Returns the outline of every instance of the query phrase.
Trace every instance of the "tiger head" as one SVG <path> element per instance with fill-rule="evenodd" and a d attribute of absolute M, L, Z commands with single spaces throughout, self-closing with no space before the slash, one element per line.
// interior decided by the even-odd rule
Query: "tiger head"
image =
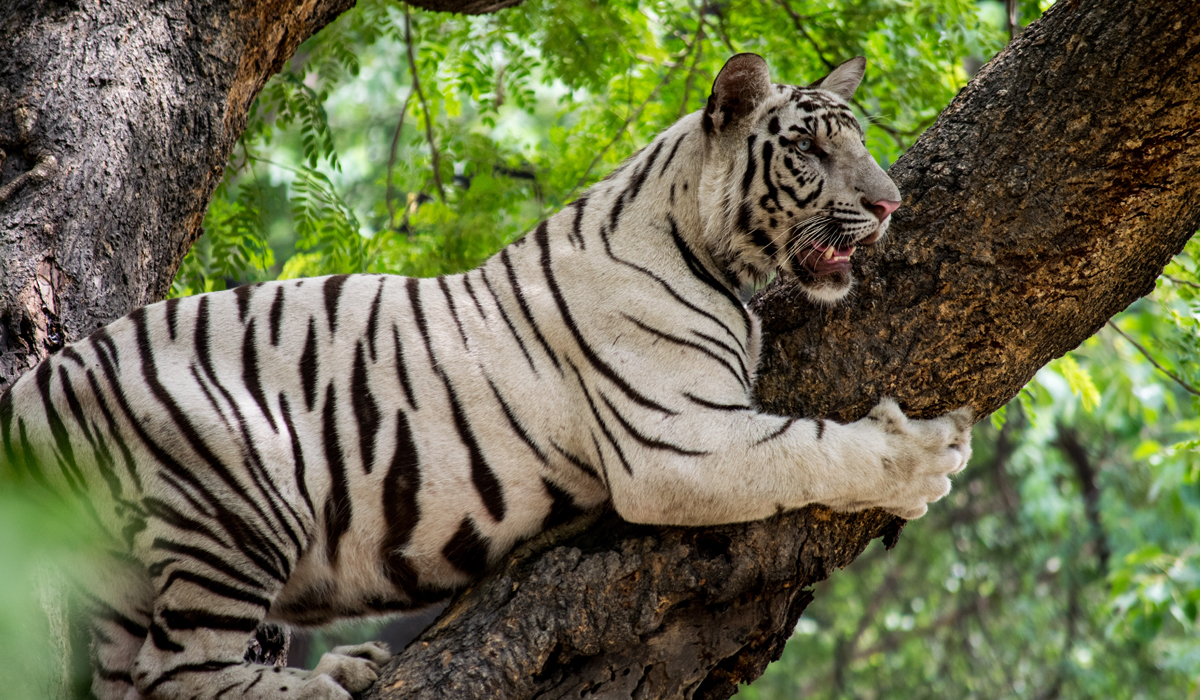
<path fill-rule="evenodd" d="M 778 271 L 792 273 L 812 300 L 832 303 L 843 298 L 852 287 L 851 258 L 857 247 L 872 245 L 886 233 L 890 215 L 900 204 L 900 191 L 865 148 L 863 129 L 847 105 L 864 75 L 865 59 L 859 57 L 841 64 L 827 76 L 806 87 L 771 84 L 766 62 L 756 54 L 743 53 L 730 58 L 716 79 L 701 123 L 708 142 L 700 191 L 700 210 L 707 246 L 719 264 L 745 288 L 760 285 Z"/>

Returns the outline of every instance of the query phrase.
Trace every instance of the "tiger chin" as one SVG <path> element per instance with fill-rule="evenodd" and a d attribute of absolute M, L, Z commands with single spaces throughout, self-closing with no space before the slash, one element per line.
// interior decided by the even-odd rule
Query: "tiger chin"
<path fill-rule="evenodd" d="M 698 526 L 755 520 L 814 502 L 849 511 L 875 506 L 912 519 L 945 494 L 970 455 L 971 413 L 964 408 L 933 420 L 909 420 L 893 401 L 883 400 L 864 418 L 850 424 L 762 413 L 753 402 L 760 325 L 738 294 L 780 272 L 794 275 L 811 298 L 831 303 L 848 293 L 852 254 L 883 236 L 901 195 L 868 153 L 848 102 L 863 75 L 863 59 L 853 59 L 807 87 L 772 84 L 763 58 L 740 53 L 717 76 L 706 109 L 684 117 L 607 178 L 474 271 L 429 279 L 356 274 L 266 283 L 146 306 L 56 353 L 0 393 L 0 473 L 53 497 L 76 501 L 112 558 L 78 593 L 92 614 L 93 693 L 100 699 L 347 699 L 373 682 L 390 653 L 377 644 L 335 648 L 311 670 L 269 668 L 244 661 L 248 640 L 263 620 L 302 626 L 427 607 L 482 575 L 518 543 L 574 515 L 610 504 L 627 521 Z"/>

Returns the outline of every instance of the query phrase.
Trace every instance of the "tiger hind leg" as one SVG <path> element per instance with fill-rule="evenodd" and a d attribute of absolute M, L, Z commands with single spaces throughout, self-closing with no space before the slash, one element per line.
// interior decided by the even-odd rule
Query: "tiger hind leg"
<path fill-rule="evenodd" d="M 249 641 L 282 588 L 284 579 L 268 559 L 258 555 L 260 566 L 227 564 L 247 555 L 232 548 L 199 550 L 158 539 L 160 550 L 169 550 L 169 557 L 149 564 L 155 596 L 145 638 L 134 662 L 132 677 L 135 687 L 147 700 L 282 700 L 350 700 L 351 694 L 364 690 L 377 679 L 381 666 L 391 657 L 385 646 L 374 644 L 340 647 L 323 656 L 314 670 L 274 667 L 244 661 Z"/>

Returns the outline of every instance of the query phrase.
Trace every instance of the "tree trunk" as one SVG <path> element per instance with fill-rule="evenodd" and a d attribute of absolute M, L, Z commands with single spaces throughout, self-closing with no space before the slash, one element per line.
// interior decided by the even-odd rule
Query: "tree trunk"
<path fill-rule="evenodd" d="M 861 416 L 880 396 L 895 396 L 912 415 L 928 417 L 967 403 L 983 415 L 1007 403 L 1044 363 L 1072 349 L 1128 304 L 1152 290 L 1157 276 L 1200 225 L 1200 15 L 1187 0 L 1162 2 L 1061 0 L 989 64 L 890 172 L 906 198 L 886 243 L 863 256 L 857 271 L 862 283 L 848 304 L 817 308 L 788 284 L 775 285 L 755 300 L 768 334 L 758 388 L 762 405 L 779 413 L 850 420 Z M 460 595 L 434 626 L 391 663 L 369 698 L 726 698 L 777 658 L 811 596 L 808 587 L 851 561 L 876 537 L 895 538 L 903 522 L 876 511 L 846 516 L 815 506 L 763 522 L 704 529 L 633 527 L 607 515 L 583 534 L 541 543 Z"/>

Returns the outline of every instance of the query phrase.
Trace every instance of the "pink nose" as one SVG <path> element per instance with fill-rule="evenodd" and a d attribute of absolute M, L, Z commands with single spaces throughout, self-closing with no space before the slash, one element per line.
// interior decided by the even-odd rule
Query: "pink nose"
<path fill-rule="evenodd" d="M 870 204 L 866 198 L 863 198 L 862 204 L 870 211 L 882 222 L 888 218 L 902 203 L 898 201 L 884 200 L 879 200 Z"/>

